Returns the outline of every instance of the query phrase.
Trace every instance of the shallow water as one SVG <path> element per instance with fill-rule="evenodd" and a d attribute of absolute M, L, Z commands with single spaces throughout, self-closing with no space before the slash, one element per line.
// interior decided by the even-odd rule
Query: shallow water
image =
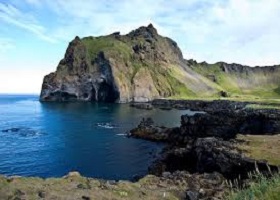
<path fill-rule="evenodd" d="M 158 144 L 147 141 L 125 137 L 125 133 L 139 124 L 140 120 L 144 117 L 152 117 L 157 124 L 173 127 L 180 125 L 180 116 L 183 114 L 191 114 L 194 112 L 179 110 L 173 110 L 169 111 L 159 110 L 140 110 L 133 108 L 126 104 L 82 103 L 39 103 L 38 96 L 6 95 L 0 95 L 0 174 L 11 175 L 48 177 L 57 177 L 65 175 L 70 171 L 78 171 L 84 176 L 101 178 L 106 179 L 131 179 L 135 176 L 139 176 L 147 173 L 147 168 L 155 158 L 162 148 L 163 144 Z"/>

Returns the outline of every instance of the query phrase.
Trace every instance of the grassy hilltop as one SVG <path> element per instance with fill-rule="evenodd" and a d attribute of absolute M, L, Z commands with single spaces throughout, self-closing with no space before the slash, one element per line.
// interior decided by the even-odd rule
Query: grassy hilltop
<path fill-rule="evenodd" d="M 121 35 L 117 32 L 110 35 L 97 37 L 86 37 L 81 39 L 77 36 L 70 44 L 66 51 L 65 56 L 60 62 L 55 73 L 51 73 L 44 78 L 41 95 L 41 100 L 60 101 L 76 100 L 80 101 L 140 102 L 152 100 L 158 98 L 197 99 L 204 98 L 214 99 L 222 97 L 240 99 L 254 99 L 258 98 L 275 99 L 280 98 L 280 66 L 260 67 L 253 68 L 236 64 L 229 64 L 221 62 L 215 64 L 199 63 L 193 60 L 185 60 L 180 49 L 175 41 L 169 38 L 159 35 L 156 29 L 151 24 L 146 27 L 141 27 L 125 35 Z"/>

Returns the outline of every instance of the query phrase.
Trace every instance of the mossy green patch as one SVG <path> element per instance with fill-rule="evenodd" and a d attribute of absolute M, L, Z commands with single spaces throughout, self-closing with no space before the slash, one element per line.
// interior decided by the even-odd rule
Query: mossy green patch
<path fill-rule="evenodd" d="M 125 43 L 119 40 L 117 40 L 111 36 L 103 36 L 101 37 L 87 37 L 82 39 L 82 43 L 86 46 L 88 58 L 91 59 L 95 58 L 98 54 L 101 51 L 113 54 L 115 54 L 114 58 L 118 58 L 122 57 L 125 60 L 129 60 L 131 55 L 131 47 Z"/>
<path fill-rule="evenodd" d="M 196 94 L 192 91 L 185 86 L 187 85 L 185 85 L 177 79 L 172 76 L 173 75 L 168 74 L 167 76 L 167 80 L 169 83 L 172 89 L 173 93 L 173 97 L 186 98 L 192 97 L 196 97 Z"/>
<path fill-rule="evenodd" d="M 221 69 L 220 65 L 216 64 L 209 64 L 208 66 L 202 65 L 197 65 L 192 68 L 197 72 L 201 74 L 205 77 L 213 76 L 215 77 L 215 81 L 212 81 L 213 83 L 219 85 L 215 87 L 218 87 L 220 89 L 227 91 L 233 94 L 238 94 L 243 93 L 237 84 L 237 81 L 232 77 L 227 74 Z"/>
<path fill-rule="evenodd" d="M 278 95 L 280 96 L 280 86 L 276 88 L 272 91 L 274 92 Z"/>

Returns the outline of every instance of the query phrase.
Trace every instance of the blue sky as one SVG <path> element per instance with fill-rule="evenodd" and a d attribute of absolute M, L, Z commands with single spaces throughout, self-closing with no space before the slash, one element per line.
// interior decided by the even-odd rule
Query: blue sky
<path fill-rule="evenodd" d="M 259 65 L 269 65 L 280 64 L 280 0 L 274 0 L 164 0 L 54 0 L 0 0 L 0 93 L 39 93 L 42 81 L 44 75 L 55 70 L 58 62 L 63 56 L 69 42 L 77 35 L 81 37 L 92 35 L 97 36 L 119 31 L 124 34 L 140 26 L 153 23 L 160 34 L 173 38 L 179 45 L 186 59 L 192 58 L 199 61 L 206 61 L 211 63 L 220 61 L 233 62 L 254 66 Z"/>

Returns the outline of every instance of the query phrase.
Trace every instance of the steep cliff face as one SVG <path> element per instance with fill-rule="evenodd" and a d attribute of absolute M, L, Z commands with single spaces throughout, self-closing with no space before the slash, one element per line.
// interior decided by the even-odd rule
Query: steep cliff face
<path fill-rule="evenodd" d="M 77 37 L 69 44 L 64 57 L 60 62 L 55 72 L 44 77 L 40 99 L 43 101 L 85 101 L 120 102 L 140 102 L 149 101 L 156 98 L 167 97 L 183 98 L 186 97 L 211 97 L 221 95 L 221 91 L 233 91 L 222 83 L 233 82 L 240 93 L 240 88 L 263 86 L 270 86 L 269 90 L 274 89 L 279 91 L 279 67 L 259 68 L 255 69 L 243 66 L 231 65 L 220 63 L 212 66 L 205 63 L 197 63 L 193 61 L 184 60 L 181 51 L 173 40 L 159 35 L 151 23 L 148 27 L 141 27 L 133 31 L 126 35 L 121 35 L 117 32 L 106 36 L 81 38 Z M 223 80 L 219 79 L 220 73 Z M 256 79 L 255 73 L 259 78 Z"/>

